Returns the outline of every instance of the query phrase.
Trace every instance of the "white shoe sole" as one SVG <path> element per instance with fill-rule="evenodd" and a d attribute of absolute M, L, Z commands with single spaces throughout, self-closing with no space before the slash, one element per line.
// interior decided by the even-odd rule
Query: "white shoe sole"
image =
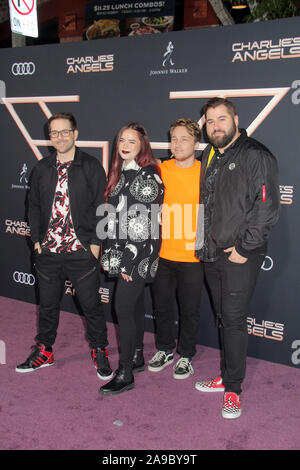
<path fill-rule="evenodd" d="M 224 394 L 225 388 L 225 387 L 218 389 L 214 388 L 204 387 L 200 385 L 199 386 L 196 382 L 195 387 L 196 389 L 203 392 L 209 392 L 207 393 L 218 392 L 223 392 Z"/>
<path fill-rule="evenodd" d="M 20 369 L 16 368 L 15 371 L 19 373 L 23 373 L 32 372 L 40 369 L 46 367 L 51 366 L 55 364 L 54 362 L 46 364 L 40 366 L 36 368 Z"/>
<path fill-rule="evenodd" d="M 174 357 L 173 359 L 167 362 L 163 365 L 159 367 L 152 367 L 149 363 L 148 367 L 148 370 L 152 372 L 158 372 L 162 370 L 166 367 L 174 362 Z"/>
<path fill-rule="evenodd" d="M 106 380 L 108 380 L 114 377 L 114 372 L 113 372 L 108 376 L 101 376 L 97 371 L 97 374 L 98 378 L 105 381 Z"/>
<path fill-rule="evenodd" d="M 226 419 L 235 419 L 240 417 L 242 413 L 241 409 L 239 412 L 233 413 L 229 413 L 223 410 L 222 411 L 222 417 Z"/>
<path fill-rule="evenodd" d="M 189 376 L 193 374 L 190 373 L 182 374 L 178 375 L 180 374 L 175 374 L 174 372 L 173 377 L 175 379 L 185 379 L 189 377 Z"/>

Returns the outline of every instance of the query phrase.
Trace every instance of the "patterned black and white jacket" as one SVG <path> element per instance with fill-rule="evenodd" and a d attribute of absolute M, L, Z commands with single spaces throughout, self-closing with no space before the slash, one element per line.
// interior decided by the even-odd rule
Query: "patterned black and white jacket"
<path fill-rule="evenodd" d="M 135 280 L 138 275 L 147 282 L 152 282 L 157 270 L 160 246 L 161 242 L 160 215 L 164 192 L 163 184 L 158 171 L 154 166 L 139 167 L 133 160 L 127 166 L 123 165 L 121 176 L 116 186 L 110 194 L 108 200 L 107 237 L 103 244 L 102 265 L 104 270 L 108 272 L 109 276 L 118 276 L 122 273 L 129 275 Z"/>

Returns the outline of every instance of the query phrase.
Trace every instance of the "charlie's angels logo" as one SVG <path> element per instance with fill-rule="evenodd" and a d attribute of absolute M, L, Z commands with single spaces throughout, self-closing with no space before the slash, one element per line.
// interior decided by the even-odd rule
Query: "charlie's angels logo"
<path fill-rule="evenodd" d="M 5 222 L 5 232 L 10 234 L 13 235 L 17 235 L 26 236 L 30 237 L 30 228 L 27 222 L 25 221 L 14 220 L 6 219 Z"/>
<path fill-rule="evenodd" d="M 247 321 L 248 334 L 251 335 L 260 337 L 266 339 L 278 341 L 282 341 L 284 337 L 284 324 L 267 320 L 261 320 L 260 322 L 256 319 L 248 316 Z"/>
<path fill-rule="evenodd" d="M 232 62 L 240 61 L 241 62 L 254 61 L 277 60 L 279 59 L 300 58 L 300 37 L 296 37 L 294 38 L 283 38 L 276 41 L 270 40 L 265 40 L 249 42 L 235 43 L 232 46 L 232 51 L 234 54 Z"/>
<path fill-rule="evenodd" d="M 101 302 L 104 303 L 109 303 L 110 301 L 110 289 L 108 288 L 100 287 L 99 291 L 100 297 Z"/>
<path fill-rule="evenodd" d="M 109 303 L 110 301 L 110 291 L 108 288 L 100 287 L 99 290 L 100 301 L 103 303 Z M 71 282 L 72 281 L 66 280 L 65 283 L 65 294 L 68 295 L 74 296 L 76 295 L 76 291 Z"/>
<path fill-rule="evenodd" d="M 255 131 L 276 107 L 289 91 L 292 87 L 281 87 L 279 88 L 264 88 L 242 89 L 211 90 L 180 91 L 176 91 L 170 92 L 169 97 L 171 99 L 202 99 L 206 100 L 214 97 L 231 98 L 270 97 L 270 99 L 265 106 L 261 109 L 247 128 L 247 133 L 250 137 Z M 201 130 L 205 123 L 205 117 L 204 114 L 198 122 Z M 203 149 L 208 145 L 204 143 L 205 144 L 199 144 L 199 149 Z M 201 103 L 202 106 L 205 103 Z"/>
<path fill-rule="evenodd" d="M 262 123 L 274 110 L 291 89 L 291 87 L 280 87 L 278 88 L 267 88 L 208 90 L 176 91 L 170 91 L 169 95 L 169 99 L 173 100 L 180 99 L 192 99 L 205 100 L 217 96 L 227 98 L 271 97 L 262 109 L 259 109 L 257 114 L 247 128 L 248 135 L 251 136 Z M 51 145 L 51 141 L 33 139 L 22 120 L 14 108 L 15 104 L 37 103 L 48 119 L 52 114 L 46 103 L 55 103 L 80 102 L 80 95 L 73 95 L 71 96 L 54 96 L 32 97 L 18 97 L 14 98 L 4 97 L 2 99 L 8 111 L 24 137 L 37 159 L 42 159 L 43 156 L 39 149 L 40 146 L 47 146 Z M 109 163 L 109 141 L 105 140 L 103 141 L 77 141 L 78 147 L 94 148 L 98 148 L 102 149 L 102 163 L 104 168 L 108 173 Z M 151 146 L 153 150 L 159 149 L 162 150 L 170 148 L 170 142 L 151 142 Z M 205 125 L 205 118 L 203 115 L 199 121 L 200 129 Z M 198 149 L 202 150 L 208 145 L 205 143 L 200 143 Z M 204 103 L 200 102 L 198 107 L 202 107 Z"/>
<path fill-rule="evenodd" d="M 66 59 L 67 69 L 67 74 L 71 73 L 75 74 L 78 73 L 101 72 L 106 72 L 113 71 L 114 67 L 114 54 L 109 54 L 107 55 L 92 56 L 80 57 L 69 57 Z"/>
<path fill-rule="evenodd" d="M 14 108 L 14 105 L 33 103 L 38 104 L 44 113 L 46 118 L 49 119 L 52 114 L 47 104 L 50 103 L 56 103 L 79 102 L 80 98 L 79 95 L 71 95 L 69 96 L 54 96 L 32 97 L 16 97 L 12 98 L 8 97 L 3 97 L 2 100 L 11 116 L 21 132 L 32 151 L 38 160 L 42 159 L 43 156 L 39 149 L 40 146 L 46 147 L 51 145 L 51 140 L 39 140 L 32 138 L 21 118 Z M 109 141 L 84 141 L 77 140 L 77 145 L 82 148 L 98 148 L 102 150 L 102 164 L 107 173 L 108 172 L 109 158 Z"/>
<path fill-rule="evenodd" d="M 294 188 L 294 186 L 280 185 L 279 190 L 280 188 L 280 203 L 283 204 L 289 205 L 293 204 Z"/>

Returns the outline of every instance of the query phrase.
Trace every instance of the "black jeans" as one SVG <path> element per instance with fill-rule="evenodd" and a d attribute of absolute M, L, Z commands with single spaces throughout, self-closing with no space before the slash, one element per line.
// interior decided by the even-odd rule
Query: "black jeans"
<path fill-rule="evenodd" d="M 180 321 L 179 337 L 177 347 L 178 352 L 181 356 L 191 358 L 196 354 L 196 343 L 200 317 L 199 309 L 200 305 L 203 282 L 203 263 L 199 262 L 184 262 L 170 261 L 160 257 L 157 273 L 153 283 L 153 289 L 155 316 L 157 329 L 156 334 L 156 346 L 158 350 L 167 351 L 171 351 L 176 347 L 174 322 L 175 318 L 174 305 L 174 301 L 177 295 L 179 305 Z"/>
<path fill-rule="evenodd" d="M 56 338 L 59 321 L 60 302 L 64 292 L 66 278 L 71 281 L 76 292 L 77 297 L 86 320 L 87 330 L 87 338 L 91 348 L 104 347 L 108 345 L 107 336 L 107 331 L 105 315 L 99 296 L 100 278 L 100 270 L 99 263 L 88 248 L 87 252 L 83 249 L 73 253 L 61 254 L 52 253 L 48 251 L 41 254 L 35 253 L 35 267 L 38 279 L 40 300 L 40 306 L 37 341 L 51 348 Z"/>
<path fill-rule="evenodd" d="M 221 374 L 225 387 L 225 391 L 230 391 L 239 394 L 241 391 L 241 384 L 244 380 L 246 369 L 246 361 L 248 340 L 247 323 L 247 319 L 249 304 L 254 291 L 257 279 L 264 257 L 264 255 L 255 255 L 250 257 L 246 263 L 242 264 L 234 263 L 228 260 L 229 253 L 222 252 L 217 261 L 210 263 L 208 262 L 204 263 L 205 274 L 211 293 L 216 314 L 220 322 L 221 364 Z"/>
<path fill-rule="evenodd" d="M 115 307 L 117 315 L 119 327 L 120 353 L 120 364 L 131 369 L 135 349 L 143 349 L 144 325 L 145 312 L 144 311 L 144 291 L 145 283 L 143 279 L 139 276 L 131 281 L 127 282 L 120 276 L 117 281 L 115 299 Z"/>

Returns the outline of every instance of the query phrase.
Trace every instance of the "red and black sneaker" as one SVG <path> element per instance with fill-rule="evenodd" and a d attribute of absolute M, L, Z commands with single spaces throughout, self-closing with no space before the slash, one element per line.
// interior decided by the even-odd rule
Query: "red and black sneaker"
<path fill-rule="evenodd" d="M 225 392 L 224 396 L 224 400 L 222 410 L 222 417 L 225 418 L 234 419 L 240 417 L 242 412 L 240 400 L 240 396 L 237 394 L 233 392 Z"/>
<path fill-rule="evenodd" d="M 91 351 L 91 356 L 94 363 L 94 365 L 97 370 L 97 375 L 100 379 L 105 380 L 107 380 L 113 377 L 113 372 L 111 368 L 110 367 L 108 359 L 108 352 L 107 348 L 93 348 Z"/>
<path fill-rule="evenodd" d="M 16 367 L 16 372 L 24 373 L 29 372 L 45 367 L 50 366 L 54 364 L 54 358 L 52 348 L 48 348 L 44 345 L 40 344 L 36 344 L 33 351 L 24 363 L 21 364 Z"/>
<path fill-rule="evenodd" d="M 223 392 L 225 391 L 225 387 L 222 382 L 222 378 L 220 375 L 219 377 L 212 379 L 210 379 L 203 381 L 196 382 L 195 387 L 198 390 L 204 392 Z"/>

